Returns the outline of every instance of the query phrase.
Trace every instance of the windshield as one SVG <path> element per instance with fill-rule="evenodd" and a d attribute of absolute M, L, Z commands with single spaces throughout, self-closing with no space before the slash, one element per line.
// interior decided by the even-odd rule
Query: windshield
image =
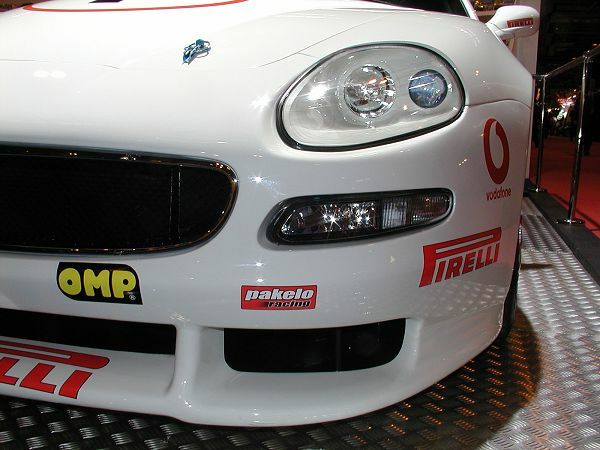
<path fill-rule="evenodd" d="M 375 2 L 390 4 L 402 7 L 413 8 L 446 13 L 458 15 L 467 16 L 467 12 L 461 1 L 462 0 L 370 0 Z"/>

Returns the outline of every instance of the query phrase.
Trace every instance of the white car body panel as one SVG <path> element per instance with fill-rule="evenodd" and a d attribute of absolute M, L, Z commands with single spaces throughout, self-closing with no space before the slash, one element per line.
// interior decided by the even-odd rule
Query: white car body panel
<path fill-rule="evenodd" d="M 207 243 L 181 250 L 145 255 L 64 255 L 0 252 L 0 307 L 73 316 L 172 324 L 177 328 L 177 349 L 174 357 L 40 344 L 108 357 L 111 363 L 95 370 L 76 400 L 0 383 L 0 394 L 99 407 L 170 415 L 187 421 L 225 425 L 287 425 L 333 420 L 377 409 L 406 398 L 452 372 L 489 345 L 497 335 L 515 258 L 531 109 L 531 76 L 484 25 L 470 18 L 395 8 L 375 3 L 355 1 L 253 0 L 216 7 L 142 11 L 84 12 L 18 10 L 0 14 L 0 87 L 0 123 L 0 142 L 194 158 L 221 162 L 233 168 L 238 176 L 238 197 L 225 227 Z M 456 69 L 465 91 L 465 108 L 457 120 L 441 128 L 407 140 L 344 152 L 306 152 L 288 147 L 276 130 L 275 109 L 282 94 L 302 73 L 339 49 L 380 42 L 418 45 L 440 54 Z M 266 240 L 268 221 L 279 202 L 301 196 L 440 188 L 452 190 L 455 202 L 450 216 L 439 224 L 387 237 L 344 243 L 298 247 L 278 246 Z M 392 362 L 372 369 L 327 373 L 249 373 L 233 371 L 222 358 L 223 328 L 294 329 L 352 326 L 406 317 L 404 347 Z M 137 271 L 143 292 L 144 306 L 69 301 L 56 287 L 58 262 L 126 263 Z M 418 287 L 424 270 L 423 247 L 501 227 L 502 233 L 498 262 L 459 277 Z M 318 284 L 318 302 L 315 310 L 285 311 L 250 311 L 239 308 L 241 285 L 285 286 Z M 489 118 L 501 123 L 510 144 L 510 171 L 501 186 L 491 181 L 483 154 L 482 136 Z M 119 8 L 143 2 L 93 4 L 80 0 L 61 0 L 38 5 L 47 9 Z M 211 54 L 182 65 L 182 48 L 201 37 L 211 41 Z M 61 365 L 46 379 L 59 385 L 72 369 Z M 502 143 L 492 138 L 492 156 L 497 165 L 502 158 Z M 25 357 L 12 371 L 26 374 L 34 364 Z M 510 188 L 511 196 L 488 200 L 489 192 Z M 145 0 L 147 7 L 160 7 L 164 2 Z M 191 4 L 178 0 L 170 6 Z"/>

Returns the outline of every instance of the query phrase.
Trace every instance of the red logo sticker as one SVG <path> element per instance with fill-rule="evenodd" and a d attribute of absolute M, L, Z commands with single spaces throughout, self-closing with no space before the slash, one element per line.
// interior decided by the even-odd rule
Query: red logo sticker
<path fill-rule="evenodd" d="M 306 285 L 302 286 L 241 286 L 241 308 L 252 310 L 297 310 L 314 309 L 316 305 L 317 289 L 317 285 Z"/>
<path fill-rule="evenodd" d="M 508 173 L 510 160 L 509 143 L 504 129 L 500 123 L 495 119 L 491 118 L 485 123 L 483 138 L 485 160 L 490 177 L 497 184 L 502 184 L 506 178 Z M 496 125 L 495 130 L 495 135 L 499 138 L 502 145 L 503 156 L 501 165 L 498 168 L 494 163 L 491 153 L 491 129 L 494 124 Z"/>
<path fill-rule="evenodd" d="M 534 22 L 533 18 L 521 18 L 523 19 L 509 20 L 507 22 L 507 28 L 512 28 L 529 26 L 533 26 Z"/>
<path fill-rule="evenodd" d="M 498 261 L 500 242 L 502 231 L 500 227 L 491 230 L 457 239 L 429 245 L 423 247 L 424 263 L 422 275 L 419 287 L 423 287 L 465 274 L 493 264 Z"/>
<path fill-rule="evenodd" d="M 54 394 L 58 386 L 58 395 L 76 399 L 81 388 L 94 373 L 87 370 L 75 369 L 60 386 L 44 381 L 47 376 L 57 367 L 52 364 L 38 363 L 24 375 L 14 368 L 21 360 L 16 358 L 6 357 L 0 357 L 0 384 L 17 385 L 24 388 Z M 99 369 L 109 364 L 109 359 L 105 357 L 22 343 L 0 340 L 0 353 L 34 359 L 41 361 L 58 363 L 70 366 L 88 369 Z"/>

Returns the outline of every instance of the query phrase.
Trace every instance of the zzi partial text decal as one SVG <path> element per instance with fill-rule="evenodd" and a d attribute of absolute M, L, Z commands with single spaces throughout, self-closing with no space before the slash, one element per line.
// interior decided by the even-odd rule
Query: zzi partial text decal
<path fill-rule="evenodd" d="M 500 227 L 491 230 L 452 240 L 430 245 L 423 246 L 424 263 L 422 275 L 419 287 L 423 287 L 465 274 L 488 266 L 498 261 L 502 231 Z"/>
<path fill-rule="evenodd" d="M 484 128 L 483 138 L 484 157 L 488 172 L 492 181 L 497 185 L 501 185 L 492 191 L 486 192 L 486 199 L 489 201 L 510 197 L 512 193 L 510 188 L 505 189 L 502 184 L 506 179 L 508 174 L 510 163 L 510 149 L 508 139 L 505 130 L 498 120 L 491 118 L 486 121 Z M 501 144 L 502 148 L 502 159 L 500 165 L 496 165 L 492 157 L 492 139 Z M 492 137 L 492 129 L 494 130 L 495 138 Z"/>
<path fill-rule="evenodd" d="M 121 264 L 65 263 L 61 262 L 58 266 L 57 273 L 57 283 L 61 293 L 74 300 L 83 301 L 142 305 L 139 279 L 136 273 L 131 267 Z"/>
<path fill-rule="evenodd" d="M 105 357 L 16 342 L 0 340 L 0 384 L 5 384 L 61 396 L 76 399 L 80 390 L 93 374 L 93 370 L 99 369 L 109 364 L 109 359 Z M 72 368 L 68 376 L 63 376 L 59 379 L 52 373 L 58 366 Z M 30 359 L 44 362 L 37 362 L 32 368 Z M 46 378 L 52 378 L 51 382 Z"/>
<path fill-rule="evenodd" d="M 305 285 L 303 286 L 241 286 L 241 308 L 252 310 L 299 310 L 314 309 L 316 305 L 317 293 L 317 285 Z"/>

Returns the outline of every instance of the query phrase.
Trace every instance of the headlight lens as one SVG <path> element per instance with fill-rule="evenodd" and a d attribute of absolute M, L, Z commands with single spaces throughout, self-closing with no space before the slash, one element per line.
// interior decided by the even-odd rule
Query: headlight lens
<path fill-rule="evenodd" d="M 454 70 L 439 56 L 429 50 L 412 46 L 391 44 L 350 49 L 331 56 L 299 79 L 284 95 L 279 105 L 278 120 L 282 137 L 293 147 L 317 150 L 345 150 L 401 139 L 426 132 L 454 120 L 461 113 L 464 103 L 463 91 Z"/>
<path fill-rule="evenodd" d="M 349 75 L 344 84 L 344 100 L 349 108 L 363 118 L 373 118 L 378 117 L 385 113 L 392 107 L 396 93 L 394 82 L 390 74 L 383 69 L 372 65 L 365 65 L 355 70 Z"/>
<path fill-rule="evenodd" d="M 433 224 L 443 220 L 450 212 L 453 202 L 452 193 L 444 188 L 423 190 L 365 194 L 338 195 L 290 199 L 283 204 L 273 220 L 268 236 L 271 241 L 284 244 L 335 242 L 379 236 Z"/>
<path fill-rule="evenodd" d="M 411 77 L 409 85 L 409 95 L 415 104 L 423 108 L 434 108 L 440 105 L 446 97 L 448 90 L 448 86 L 446 80 L 439 72 L 432 70 L 424 70 Z"/>

